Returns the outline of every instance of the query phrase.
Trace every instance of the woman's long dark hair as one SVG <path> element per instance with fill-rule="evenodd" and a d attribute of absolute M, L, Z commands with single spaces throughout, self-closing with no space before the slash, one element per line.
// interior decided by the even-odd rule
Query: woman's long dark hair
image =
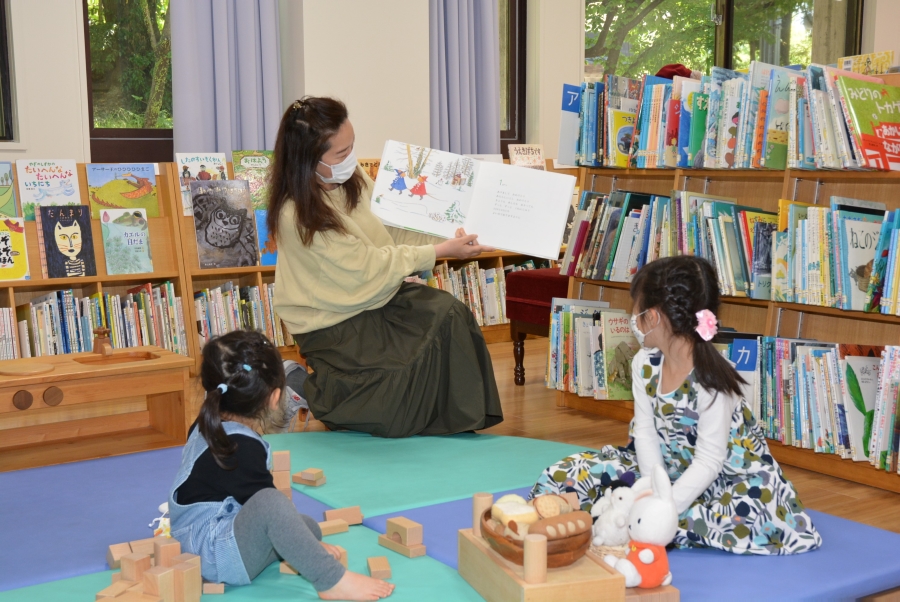
<path fill-rule="evenodd" d="M 236 467 L 227 465 L 226 460 L 235 452 L 235 444 L 229 439 L 222 426 L 222 413 L 254 420 L 264 420 L 269 413 L 268 400 L 275 389 L 284 390 L 285 376 L 282 358 L 276 348 L 259 332 L 244 330 L 237 330 L 211 340 L 203 348 L 200 375 L 205 397 L 198 416 L 198 429 L 206 441 L 217 464 L 223 469 L 230 470 Z M 220 385 L 224 384 L 227 388 L 223 394 Z"/>
<path fill-rule="evenodd" d="M 347 107 L 340 101 L 332 98 L 307 96 L 293 103 L 284 114 L 279 127 L 274 152 L 274 160 L 270 177 L 267 223 L 269 235 L 277 241 L 278 230 L 282 212 L 288 202 L 294 203 L 297 230 L 304 245 L 310 245 L 315 234 L 319 232 L 332 231 L 346 233 L 339 215 L 324 201 L 324 191 L 315 170 L 323 156 L 330 148 L 330 138 L 335 135 L 348 116 Z M 358 168 L 351 178 L 341 185 L 345 195 L 348 213 L 356 208 L 365 182 Z"/>
<path fill-rule="evenodd" d="M 698 324 L 696 313 L 705 309 L 716 314 L 720 303 L 717 277 L 714 269 L 707 260 L 693 256 L 677 256 L 655 260 L 639 270 L 632 282 L 630 292 L 637 307 L 635 314 L 654 308 L 663 313 L 669 321 L 673 334 L 690 340 L 692 344 L 695 380 L 707 390 L 742 396 L 741 384 L 747 384 L 731 364 L 723 357 L 710 341 L 703 340 L 695 330 Z"/>

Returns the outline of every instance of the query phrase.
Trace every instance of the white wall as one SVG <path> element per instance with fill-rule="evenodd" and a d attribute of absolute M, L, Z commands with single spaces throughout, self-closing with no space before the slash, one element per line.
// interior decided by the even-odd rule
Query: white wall
<path fill-rule="evenodd" d="M 82 0 L 14 0 L 10 3 L 11 61 L 15 76 L 15 104 L 17 108 L 17 142 L 0 142 L 0 160 L 14 160 L 22 158 L 72 159 L 81 162 L 90 162 L 89 122 L 87 98 L 87 83 Z"/>
<path fill-rule="evenodd" d="M 900 27 L 900 0 L 865 0 L 864 7 L 861 52 L 866 53 L 885 51 L 894 50 L 894 64 L 900 64 L 900 36 L 897 31 Z"/>
<path fill-rule="evenodd" d="M 347 104 L 356 134 L 356 155 L 361 158 L 381 157 L 385 140 L 392 139 L 426 146 L 430 144 L 429 73 L 429 3 L 425 0 L 299 0 L 282 0 L 281 13 L 282 70 L 285 105 L 304 94 L 337 97 Z M 302 32 L 302 39 L 298 36 L 292 32 Z"/>
<path fill-rule="evenodd" d="M 583 72 L 584 54 L 583 12 L 585 3 L 581 0 L 527 0 L 526 76 L 526 143 L 543 144 L 545 157 L 557 158 L 563 83 L 580 84 Z"/>

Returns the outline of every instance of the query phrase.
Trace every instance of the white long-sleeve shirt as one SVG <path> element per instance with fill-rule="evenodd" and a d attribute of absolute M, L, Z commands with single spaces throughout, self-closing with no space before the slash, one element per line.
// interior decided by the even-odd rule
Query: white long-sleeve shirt
<path fill-rule="evenodd" d="M 673 484 L 673 495 L 679 514 L 683 512 L 708 488 L 721 472 L 726 458 L 733 414 L 741 399 L 731 395 L 710 393 L 695 383 L 698 399 L 698 412 L 696 444 L 690 465 Z M 665 468 L 661 447 L 661 439 L 657 432 L 657 423 L 666 419 L 656 417 L 653 410 L 654 399 L 647 394 L 641 372 L 647 362 L 648 350 L 641 349 L 635 356 L 632 363 L 632 372 L 635 415 L 633 433 L 640 474 L 649 477 L 654 466 L 661 465 Z M 682 383 L 662 382 L 662 362 L 659 367 L 660 377 L 657 388 L 657 395 L 663 400 L 662 391 L 675 391 Z"/>

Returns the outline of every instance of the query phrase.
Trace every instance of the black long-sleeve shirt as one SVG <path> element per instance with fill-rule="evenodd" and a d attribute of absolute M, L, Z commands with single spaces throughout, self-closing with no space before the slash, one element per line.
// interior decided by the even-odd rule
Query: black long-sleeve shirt
<path fill-rule="evenodd" d="M 203 452 L 194 465 L 188 478 L 177 490 L 177 499 L 179 504 L 184 505 L 201 502 L 220 502 L 231 496 L 240 504 L 244 504 L 258 491 L 265 488 L 274 488 L 273 478 L 266 464 L 266 450 L 260 441 L 245 435 L 233 434 L 228 437 L 236 446 L 235 453 L 224 462 L 234 470 L 225 470 L 218 466 L 209 448 Z M 197 427 L 196 421 L 191 427 L 189 434 Z"/>

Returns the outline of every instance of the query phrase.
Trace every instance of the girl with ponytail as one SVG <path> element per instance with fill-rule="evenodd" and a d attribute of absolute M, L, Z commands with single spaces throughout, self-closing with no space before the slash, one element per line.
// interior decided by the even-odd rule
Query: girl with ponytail
<path fill-rule="evenodd" d="M 649 475 L 657 464 L 665 468 L 673 484 L 673 496 L 681 518 L 674 542 L 677 547 L 709 547 L 740 554 L 772 555 L 795 554 L 818 548 L 822 541 L 795 490 L 772 455 L 741 388 L 746 382 L 711 343 L 718 329 L 719 290 L 715 269 L 705 260 L 691 255 L 659 259 L 644 266 L 631 281 L 632 329 L 642 348 L 633 358 L 631 372 L 635 414 L 627 447 L 606 446 L 599 452 L 587 451 L 568 457 L 544 471 L 531 494 L 575 492 L 588 511 L 615 479 L 632 485 L 637 493 L 650 487 Z"/>
<path fill-rule="evenodd" d="M 169 496 L 172 537 L 180 541 L 183 551 L 201 556 L 201 572 L 205 580 L 233 585 L 246 585 L 274 561 L 285 560 L 313 585 L 320 598 L 328 600 L 375 600 L 389 596 L 393 589 L 392 584 L 345 570 L 340 563 L 340 549 L 322 542 L 321 529 L 313 518 L 298 513 L 292 501 L 275 488 L 271 472 L 272 458 L 269 444 L 260 435 L 270 429 L 282 427 L 285 376 L 282 359 L 273 345 L 259 332 L 238 330 L 209 341 L 202 350 L 201 382 L 206 394 L 198 417 L 191 429 L 182 456 L 182 462 Z"/>

